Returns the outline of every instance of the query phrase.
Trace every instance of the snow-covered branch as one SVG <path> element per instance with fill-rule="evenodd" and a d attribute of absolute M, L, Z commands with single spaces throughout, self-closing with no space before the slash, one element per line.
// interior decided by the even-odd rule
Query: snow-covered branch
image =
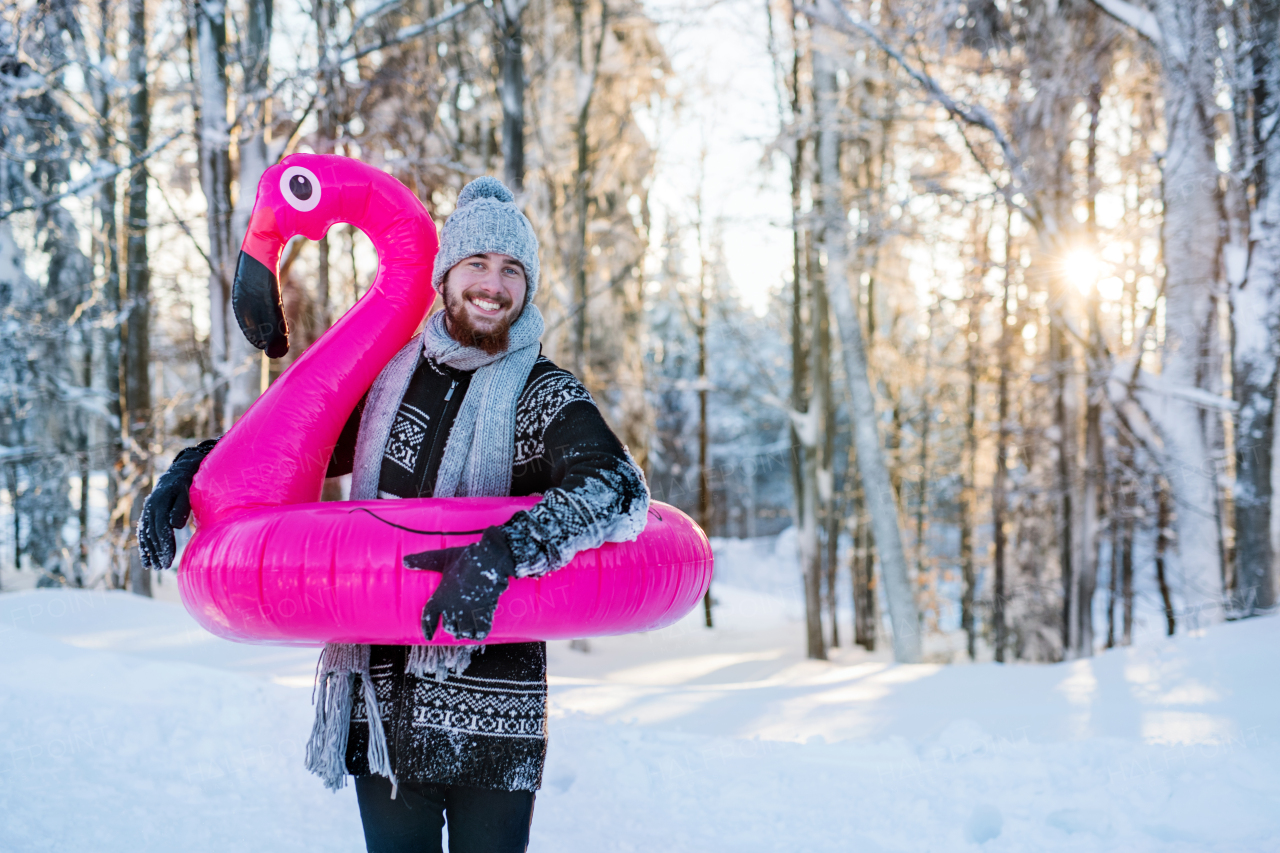
<path fill-rule="evenodd" d="M 27 204 L 14 206 L 0 211 L 0 223 L 19 213 L 41 209 L 69 197 L 77 196 L 93 189 L 105 181 L 109 180 L 142 164 L 188 131 L 180 130 L 160 141 L 126 163 L 104 170 L 95 170 L 87 177 L 69 185 L 68 189 L 56 195 L 42 198 Z"/>
<path fill-rule="evenodd" d="M 1120 22 L 1131 28 L 1159 47 L 1163 42 L 1162 34 L 1158 21 L 1155 16 L 1150 10 L 1136 5 L 1126 0 L 1093 0 L 1094 4 Z"/>
<path fill-rule="evenodd" d="M 827 3 L 825 9 L 815 6 L 797 6 L 796 10 L 810 19 L 847 35 L 860 35 L 869 38 L 889 56 L 937 102 L 954 120 L 983 129 L 990 133 L 1001 150 L 1006 163 L 1018 186 L 1026 186 L 1027 182 L 1021 160 L 1011 141 L 987 110 L 981 105 L 960 103 L 946 92 L 936 79 L 925 71 L 912 65 L 901 52 L 888 43 L 873 27 L 850 16 L 846 10 L 836 3 Z M 1014 187 L 1004 186 L 998 188 L 1010 204 L 1040 230 L 1044 231 L 1047 223 L 1033 197 L 1025 196 L 1030 204 L 1021 203 L 1014 197 L 1020 193 Z"/>
<path fill-rule="evenodd" d="M 369 46 L 354 51 L 343 56 L 334 64 L 339 66 L 348 62 L 355 61 L 379 50 L 398 45 L 428 33 L 458 17 L 477 4 L 480 0 L 470 0 L 420 24 L 403 27 L 392 37 Z"/>
<path fill-rule="evenodd" d="M 354 21 L 352 25 L 352 38 L 369 23 L 378 17 L 402 5 L 403 0 L 384 0 L 384 2 L 377 4 L 372 8 L 360 14 Z"/>

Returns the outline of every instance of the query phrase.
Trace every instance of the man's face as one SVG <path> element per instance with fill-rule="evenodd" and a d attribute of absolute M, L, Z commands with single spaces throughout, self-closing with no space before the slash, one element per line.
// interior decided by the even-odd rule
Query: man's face
<path fill-rule="evenodd" d="M 462 344 L 479 348 L 492 356 L 507 349 L 509 329 L 523 309 L 527 288 L 524 267 L 511 256 L 495 253 L 474 255 L 461 261 L 449 270 L 442 289 L 448 332 Z"/>

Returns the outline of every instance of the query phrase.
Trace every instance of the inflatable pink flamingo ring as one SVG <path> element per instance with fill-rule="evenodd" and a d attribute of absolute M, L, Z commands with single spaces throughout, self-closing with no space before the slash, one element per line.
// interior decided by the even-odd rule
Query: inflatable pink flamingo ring
<path fill-rule="evenodd" d="M 404 568 L 404 554 L 471 543 L 485 527 L 503 522 L 539 498 L 463 498 L 357 502 L 319 502 L 326 467 L 343 425 L 384 365 L 417 331 L 435 294 L 430 282 L 437 241 L 435 227 L 421 202 L 395 178 L 357 161 L 332 155 L 294 154 L 268 170 L 262 178 L 236 273 L 233 306 L 249 340 L 273 358 L 287 353 L 288 337 L 275 270 L 286 242 L 297 234 L 317 241 L 336 223 L 352 223 L 368 236 L 379 254 L 379 272 L 368 292 L 254 403 L 203 462 L 190 493 L 197 531 L 185 550 L 178 576 L 184 606 L 210 632 L 237 641 L 294 645 L 338 643 L 424 644 L 420 611 L 440 580 L 439 574 Z M 578 555 L 568 566 L 539 578 L 514 579 L 500 600 L 487 643 L 577 638 L 651 630 L 672 624 L 694 607 L 711 583 L 712 555 L 705 534 L 680 510 L 654 502 L 645 531 L 633 543 L 609 544 Z M 440 629 L 431 644 L 465 645 Z"/>

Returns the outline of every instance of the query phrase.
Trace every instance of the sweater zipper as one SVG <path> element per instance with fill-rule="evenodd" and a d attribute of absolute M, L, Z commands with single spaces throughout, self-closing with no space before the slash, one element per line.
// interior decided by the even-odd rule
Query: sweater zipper
<path fill-rule="evenodd" d="M 426 482 L 426 478 L 431 472 L 432 460 L 436 457 L 442 438 L 447 437 L 447 425 L 451 427 L 449 415 L 452 406 L 451 402 L 454 392 L 461 380 L 452 379 L 450 387 L 444 397 L 445 406 L 440 416 L 440 420 L 436 428 L 429 454 L 423 482 L 419 484 L 419 495 L 423 492 Z M 434 482 L 432 492 L 434 494 Z"/>

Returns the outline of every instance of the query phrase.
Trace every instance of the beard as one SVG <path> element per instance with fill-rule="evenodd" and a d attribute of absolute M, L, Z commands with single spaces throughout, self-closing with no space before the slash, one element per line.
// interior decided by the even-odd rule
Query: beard
<path fill-rule="evenodd" d="M 443 288 L 444 306 L 449 334 L 462 345 L 477 348 L 489 355 L 497 355 L 508 349 L 510 328 L 520 312 L 509 312 L 503 315 L 496 324 L 484 329 L 477 328 L 472 322 L 466 308 L 467 293 L 455 293 L 446 280 Z M 496 296 L 484 296 L 488 300 L 498 302 L 504 310 L 510 308 L 512 301 L 502 293 Z"/>

